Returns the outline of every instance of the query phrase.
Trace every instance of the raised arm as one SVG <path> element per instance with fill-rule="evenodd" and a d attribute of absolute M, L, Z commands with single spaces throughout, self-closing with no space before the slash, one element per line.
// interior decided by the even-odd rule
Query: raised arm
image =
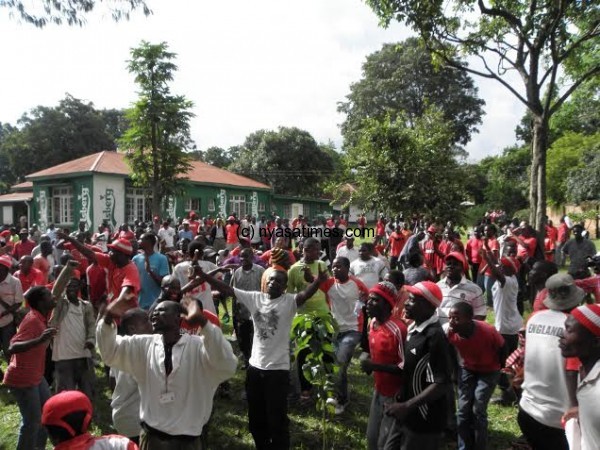
<path fill-rule="evenodd" d="M 96 254 L 90 249 L 81 243 L 76 239 L 71 237 L 65 233 L 61 232 L 57 232 L 57 238 L 63 240 L 72 244 L 90 263 L 96 263 L 97 261 Z"/>

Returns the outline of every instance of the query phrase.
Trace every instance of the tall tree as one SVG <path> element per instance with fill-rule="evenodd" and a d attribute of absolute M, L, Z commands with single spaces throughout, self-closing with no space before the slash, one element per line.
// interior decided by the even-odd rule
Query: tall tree
<path fill-rule="evenodd" d="M 311 135 L 306 131 L 295 128 L 280 127 L 277 131 L 259 130 L 249 135 L 236 158 L 229 168 L 234 171 L 270 185 L 276 193 L 290 195 L 318 196 L 322 194 L 321 184 L 333 173 L 333 161 L 331 156 L 323 150 Z"/>
<path fill-rule="evenodd" d="M 596 144 L 583 155 L 583 167 L 570 171 L 567 181 L 567 195 L 570 200 L 578 204 L 588 202 L 596 205 L 600 205 L 600 143 L 596 141 Z"/>
<path fill-rule="evenodd" d="M 600 58 L 597 51 L 597 39 L 600 34 L 600 3 L 594 1 L 550 0 L 460 0 L 438 1 L 406 0 L 366 0 L 385 25 L 394 19 L 406 23 L 416 31 L 430 50 L 451 67 L 497 81 L 525 105 L 532 115 L 532 158 L 529 195 L 530 219 L 541 235 L 544 229 L 546 209 L 546 159 L 548 147 L 549 120 L 579 86 L 600 73 Z M 514 85 L 505 75 L 512 70 L 521 77 L 521 86 Z M 560 85 L 560 73 L 567 68 L 568 84 Z M 471 55 L 470 65 L 458 59 L 458 55 Z"/>
<path fill-rule="evenodd" d="M 139 99 L 127 113 L 126 117 L 129 123 L 129 127 L 119 142 L 121 147 L 127 151 L 127 158 L 132 170 L 132 179 L 135 185 L 142 187 L 149 187 L 151 191 L 151 207 L 153 215 L 161 215 L 163 203 L 167 196 L 176 194 L 182 189 L 186 174 L 190 168 L 190 155 L 185 151 L 192 146 L 189 121 L 193 115 L 190 110 L 194 104 L 183 96 L 171 94 L 169 85 L 177 68 L 173 61 L 176 57 L 175 53 L 169 52 L 166 42 L 154 45 L 144 41 L 139 46 L 131 50 L 131 59 L 128 63 L 129 72 L 135 75 L 135 80 L 139 87 Z"/>
<path fill-rule="evenodd" d="M 146 16 L 152 13 L 147 5 L 145 0 L 115 0 L 111 2 L 103 2 L 99 0 L 39 0 L 35 2 L 19 0 L 0 0 L 0 8 L 5 8 L 11 16 L 15 16 L 24 22 L 29 23 L 41 28 L 49 24 L 61 24 L 66 22 L 69 25 L 84 25 L 86 16 L 93 11 L 98 3 L 102 3 L 114 20 L 119 21 L 123 19 L 129 19 L 131 13 L 135 10 L 141 9 Z"/>
<path fill-rule="evenodd" d="M 3 127 L 4 132 L 0 144 L 0 152 L 8 161 L 10 169 L 9 183 L 21 181 L 27 174 L 103 150 L 115 150 L 120 131 L 110 125 L 110 117 L 122 116 L 122 112 L 114 110 L 96 110 L 91 102 L 84 102 L 68 94 L 55 107 L 39 106 L 24 114 L 19 120 L 16 127 Z"/>
<path fill-rule="evenodd" d="M 429 109 L 408 127 L 406 118 L 402 116 L 393 121 L 388 116 L 382 120 L 374 119 L 365 119 L 363 129 L 356 144 L 348 149 L 346 161 L 357 180 L 357 194 L 363 204 L 384 211 L 411 213 L 426 213 L 433 217 L 438 217 L 444 220 L 457 219 L 459 214 L 458 206 L 464 199 L 463 176 L 458 163 L 451 150 L 453 130 L 451 125 L 443 120 L 443 115 L 440 111 Z"/>
<path fill-rule="evenodd" d="M 203 161 L 214 166 L 221 168 L 227 168 L 232 162 L 228 152 L 224 149 L 219 147 L 213 146 L 203 151 Z"/>
<path fill-rule="evenodd" d="M 471 77 L 466 73 L 447 67 L 437 68 L 432 61 L 432 54 L 418 38 L 410 38 L 403 42 L 396 44 L 385 44 L 382 49 L 368 56 L 362 67 L 363 75 L 360 81 L 352 84 L 346 101 L 339 103 L 338 110 L 347 116 L 341 127 L 346 146 L 354 144 L 361 129 L 361 123 L 366 118 L 384 119 L 387 114 L 394 122 L 401 114 L 411 127 L 423 114 L 428 107 L 435 106 L 442 112 L 444 118 L 452 127 L 451 141 L 458 145 L 464 145 L 469 142 L 471 134 L 481 122 L 483 101 L 477 95 L 477 90 Z"/>

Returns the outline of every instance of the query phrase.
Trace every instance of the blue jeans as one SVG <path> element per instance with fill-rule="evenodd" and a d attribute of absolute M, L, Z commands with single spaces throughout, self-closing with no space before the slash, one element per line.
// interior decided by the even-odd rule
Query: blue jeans
<path fill-rule="evenodd" d="M 459 390 L 457 419 L 458 425 L 458 450 L 483 450 L 487 449 L 488 429 L 487 407 L 492 394 L 498 382 L 500 375 L 499 371 L 488 373 L 476 373 L 460 367 L 459 377 L 458 392 Z"/>
<path fill-rule="evenodd" d="M 349 331 L 339 333 L 335 341 L 336 360 L 339 367 L 338 380 L 336 384 L 336 390 L 337 400 L 341 403 L 346 403 L 348 399 L 348 369 L 350 362 L 355 350 L 361 339 L 361 332 L 351 330 Z"/>
<path fill-rule="evenodd" d="M 45 429 L 41 424 L 42 407 L 50 396 L 48 384 L 43 377 L 41 382 L 35 386 L 24 388 L 19 388 L 11 387 L 10 390 L 17 402 L 22 418 L 18 439 L 17 450 L 41 450 L 45 449 L 47 434 Z"/>

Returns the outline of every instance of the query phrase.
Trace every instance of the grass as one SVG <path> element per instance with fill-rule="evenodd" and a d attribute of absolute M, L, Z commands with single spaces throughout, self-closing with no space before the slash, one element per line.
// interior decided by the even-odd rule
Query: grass
<path fill-rule="evenodd" d="M 365 436 L 370 402 L 373 386 L 373 378 L 360 372 L 358 361 L 353 359 L 349 373 L 349 382 L 351 389 L 351 402 L 343 415 L 331 417 L 327 420 L 327 449 L 344 450 L 366 449 L 366 440 Z M 252 438 L 247 428 L 247 406 L 241 395 L 244 388 L 245 371 L 239 369 L 231 382 L 230 398 L 222 398 L 217 395 L 214 404 L 214 410 L 209 426 L 209 437 L 210 449 L 245 450 L 254 448 Z M 313 405 L 305 406 L 291 405 L 289 413 L 292 449 L 311 449 L 322 448 L 322 436 L 321 417 Z M 516 407 L 509 408 L 490 405 L 489 410 L 490 432 L 490 450 L 504 450 L 510 448 L 510 442 L 515 440 L 520 434 L 516 420 Z M 5 386 L 0 386 L 0 450 L 13 450 L 16 446 L 20 417 L 18 409 L 11 395 Z M 96 435 L 114 433 L 111 423 L 110 392 L 102 372 L 98 371 L 98 388 L 92 432 Z M 457 448 L 453 442 L 447 442 L 446 450 Z M 231 333 L 231 327 L 224 324 L 224 331 L 227 336 Z"/>

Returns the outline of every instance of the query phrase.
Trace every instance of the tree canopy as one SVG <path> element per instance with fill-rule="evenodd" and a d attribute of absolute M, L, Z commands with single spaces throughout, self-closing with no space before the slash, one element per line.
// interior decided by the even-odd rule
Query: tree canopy
<path fill-rule="evenodd" d="M 464 145 L 468 143 L 472 134 L 481 122 L 484 101 L 479 98 L 473 81 L 467 73 L 447 67 L 436 67 L 432 60 L 432 54 L 418 38 L 411 38 L 401 43 L 384 45 L 382 49 L 368 56 L 363 66 L 363 76 L 359 81 L 351 85 L 347 101 L 339 103 L 338 110 L 347 116 L 341 127 L 346 145 L 352 145 L 360 132 L 363 120 L 367 118 L 383 119 L 388 114 L 393 122 L 401 115 L 411 127 L 422 116 L 427 108 L 434 106 L 441 111 L 444 119 L 451 125 L 452 132 L 451 141 L 458 145 Z"/>
<path fill-rule="evenodd" d="M 395 19 L 412 27 L 441 62 L 464 71 L 497 81 L 525 105 L 532 115 L 532 151 L 529 201 L 532 224 L 542 233 L 544 228 L 546 209 L 546 160 L 550 119 L 578 87 L 600 74 L 600 57 L 597 50 L 597 39 L 600 35 L 600 6 L 598 2 L 561 0 L 553 1 L 518 0 L 498 0 L 491 2 L 480 0 L 425 1 L 419 0 L 366 0 L 385 25 Z M 506 76 L 509 71 L 519 74 L 522 82 L 520 86 L 512 83 Z M 460 59 L 458 55 L 471 57 L 468 64 Z M 561 71 L 565 72 L 565 80 L 560 80 Z"/>
<path fill-rule="evenodd" d="M 276 193 L 285 195 L 318 196 L 322 195 L 321 185 L 331 176 L 334 169 L 334 162 L 330 153 L 322 148 L 308 132 L 294 127 L 279 127 L 277 131 L 259 130 L 249 135 L 229 168 L 233 171 L 270 185 Z"/>
<path fill-rule="evenodd" d="M 67 94 L 56 107 L 39 106 L 24 114 L 15 126 L 3 124 L 0 131 L 0 162 L 7 162 L 0 165 L 7 170 L 0 170 L 0 181 L 6 188 L 12 184 L 22 181 L 25 175 L 74 159 L 104 150 L 116 150 L 116 141 L 120 136 L 125 123 L 124 112 L 119 110 L 96 110 L 91 102 L 85 102 Z"/>
<path fill-rule="evenodd" d="M 8 11 L 10 15 L 24 22 L 29 23 L 41 28 L 49 24 L 56 24 L 81 25 L 85 24 L 86 18 L 96 7 L 100 3 L 115 21 L 128 20 L 132 12 L 140 9 L 146 17 L 151 11 L 147 4 L 146 0 L 113 0 L 109 2 L 100 0 L 38 0 L 34 2 L 19 0 L 0 0 L 0 7 Z"/>
<path fill-rule="evenodd" d="M 119 141 L 120 146 L 127 151 L 127 159 L 132 169 L 132 178 L 135 185 L 142 187 L 150 187 L 152 194 L 152 215 L 161 215 L 163 203 L 167 196 L 178 193 L 183 186 L 184 176 L 190 169 L 190 155 L 185 151 L 192 146 L 189 121 L 193 114 L 191 113 L 192 103 L 183 96 L 171 94 L 169 85 L 177 68 L 173 61 L 177 55 L 168 51 L 167 43 L 153 44 L 144 41 L 138 47 L 131 50 L 132 59 L 128 63 L 128 67 L 140 89 L 139 98 L 127 113 L 129 127 Z"/>

